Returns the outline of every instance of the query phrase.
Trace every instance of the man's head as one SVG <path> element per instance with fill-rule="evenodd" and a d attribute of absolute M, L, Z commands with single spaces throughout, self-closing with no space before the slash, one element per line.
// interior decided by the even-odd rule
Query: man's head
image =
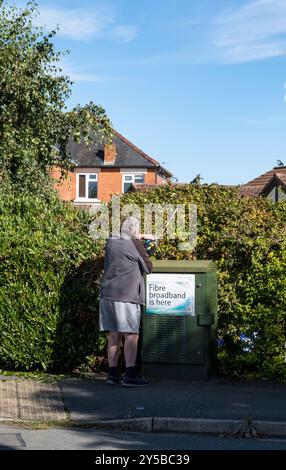
<path fill-rule="evenodd" d="M 125 220 L 124 221 L 121 226 L 121 234 L 129 238 L 138 238 L 140 231 L 140 224 L 139 220 L 135 217 L 134 216 L 130 216 Z"/>

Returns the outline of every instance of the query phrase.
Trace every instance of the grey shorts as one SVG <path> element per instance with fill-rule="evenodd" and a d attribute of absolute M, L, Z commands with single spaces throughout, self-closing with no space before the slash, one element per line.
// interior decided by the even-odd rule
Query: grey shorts
<path fill-rule="evenodd" d="M 137 304 L 125 302 L 120 302 L 109 299 L 100 298 L 99 307 L 99 322 L 101 331 L 112 331 L 126 333 L 139 333 L 140 322 L 141 312 L 141 308 L 140 304 Z"/>

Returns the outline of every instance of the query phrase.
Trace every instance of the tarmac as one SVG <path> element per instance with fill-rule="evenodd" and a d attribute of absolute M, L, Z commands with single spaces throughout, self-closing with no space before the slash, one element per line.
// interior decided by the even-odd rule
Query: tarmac
<path fill-rule="evenodd" d="M 51 383 L 47 383 L 24 378 L 0 376 L 0 423 L 47 423 L 54 426 L 85 426 L 120 430 L 146 432 L 176 432 L 203 433 L 221 435 L 235 435 L 241 437 L 271 436 L 276 437 L 286 437 L 286 385 L 267 380 L 255 381 L 248 381 L 219 378 L 213 378 L 207 381 L 184 381 L 152 379 L 149 386 L 137 388 L 128 388 L 117 385 L 105 385 L 106 376 L 102 374 L 88 374 L 82 377 L 69 378 Z"/>

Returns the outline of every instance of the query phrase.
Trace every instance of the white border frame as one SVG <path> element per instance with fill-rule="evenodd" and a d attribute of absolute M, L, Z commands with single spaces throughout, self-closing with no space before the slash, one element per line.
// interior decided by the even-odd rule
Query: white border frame
<path fill-rule="evenodd" d="M 135 171 L 137 172 L 121 172 L 122 176 L 122 194 L 126 194 L 124 192 L 124 185 L 125 181 L 124 180 L 125 176 L 132 176 L 132 180 L 131 184 L 134 184 L 135 182 L 135 175 L 144 175 L 144 181 L 145 183 L 145 176 L 147 172 Z M 140 183 L 143 184 L 145 184 L 144 183 Z"/>
<path fill-rule="evenodd" d="M 81 173 L 76 173 L 76 197 L 75 202 L 99 202 L 101 201 L 97 198 L 80 197 L 79 194 L 79 177 L 82 176 L 86 176 L 85 187 L 85 194 L 88 194 L 88 188 L 89 176 L 92 175 L 97 177 L 96 179 L 97 185 L 97 189 L 98 191 L 98 173 L 92 172 L 79 172 Z M 94 181 L 96 180 L 92 180 L 90 181 Z"/>

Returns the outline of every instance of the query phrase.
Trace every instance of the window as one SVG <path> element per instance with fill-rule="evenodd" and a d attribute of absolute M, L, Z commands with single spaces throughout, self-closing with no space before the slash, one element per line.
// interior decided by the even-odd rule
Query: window
<path fill-rule="evenodd" d="M 96 174 L 78 174 L 77 189 L 77 198 L 80 199 L 97 199 L 98 185 L 98 175 Z"/>
<path fill-rule="evenodd" d="M 123 178 L 123 192 L 126 193 L 130 188 L 133 182 L 133 176 L 131 175 L 124 175 Z"/>
<path fill-rule="evenodd" d="M 145 180 L 144 175 L 143 173 L 136 173 L 134 174 L 124 174 L 123 177 L 123 187 L 122 189 L 123 193 L 126 193 L 130 188 L 133 183 L 144 183 Z"/>

